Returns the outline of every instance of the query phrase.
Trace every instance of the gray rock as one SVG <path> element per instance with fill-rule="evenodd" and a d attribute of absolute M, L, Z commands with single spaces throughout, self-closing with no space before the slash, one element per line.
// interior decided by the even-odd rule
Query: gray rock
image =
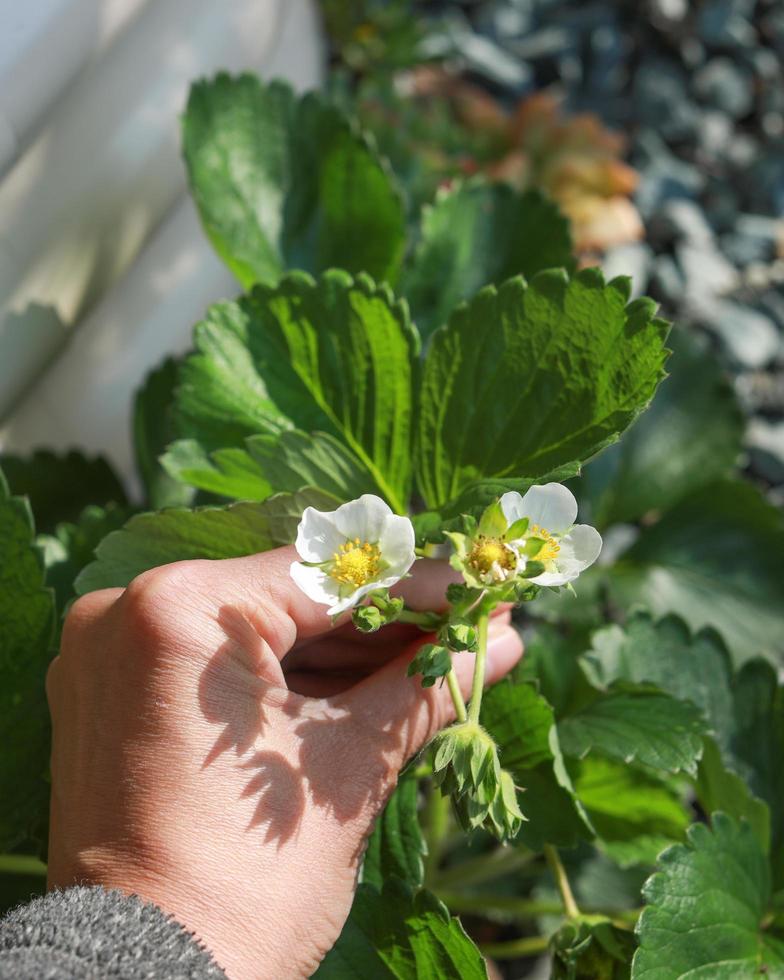
<path fill-rule="evenodd" d="M 734 3 L 729 0 L 712 0 L 701 7 L 697 22 L 697 28 L 700 38 L 708 45 L 720 47 L 742 47 L 755 44 L 756 33 L 750 22 L 750 17 L 753 12 L 754 3 Z"/>
<path fill-rule="evenodd" d="M 650 6 L 651 16 L 661 23 L 668 24 L 673 24 L 680 23 L 686 16 L 688 12 L 688 4 L 687 0 L 651 0 Z"/>
<path fill-rule="evenodd" d="M 640 172 L 641 178 L 635 198 L 635 202 L 644 219 L 650 220 L 662 204 L 671 198 L 693 198 L 704 188 L 704 178 L 698 168 L 675 157 L 657 134 L 651 130 L 647 130 L 640 134 L 636 142 L 632 162 Z"/>
<path fill-rule="evenodd" d="M 739 170 L 745 170 L 753 165 L 758 157 L 759 145 L 757 140 L 749 134 L 736 132 L 735 132 L 727 148 L 727 158 L 732 165 Z"/>
<path fill-rule="evenodd" d="M 675 309 L 682 303 L 685 286 L 685 279 L 678 265 L 672 256 L 665 254 L 658 256 L 655 260 L 651 283 L 658 298 Z"/>
<path fill-rule="evenodd" d="M 535 61 L 539 59 L 561 56 L 574 48 L 576 41 L 574 35 L 565 28 L 555 26 L 542 29 L 526 36 L 517 39 L 510 44 L 510 48 L 517 57 L 526 60 Z"/>
<path fill-rule="evenodd" d="M 736 230 L 721 236 L 720 243 L 722 252 L 737 266 L 745 268 L 756 263 L 768 263 L 773 257 L 775 250 L 773 239 Z"/>
<path fill-rule="evenodd" d="M 714 243 L 714 233 L 710 224 L 706 219 L 702 209 L 696 202 L 682 198 L 666 201 L 657 214 L 657 220 L 665 223 L 676 240 L 682 240 L 696 246 L 703 246 L 712 247 Z"/>
<path fill-rule="evenodd" d="M 681 242 L 676 245 L 675 252 L 677 260 L 685 280 L 685 300 L 688 309 L 696 315 L 701 315 L 706 308 L 710 309 L 710 316 L 714 315 L 714 298 L 730 293 L 739 286 L 740 280 L 736 269 L 714 245 L 695 245 L 688 242 Z"/>
<path fill-rule="evenodd" d="M 700 114 L 696 134 L 699 147 L 702 153 L 710 158 L 723 159 L 730 144 L 733 136 L 733 121 L 727 113 L 719 110 L 707 110 Z"/>
<path fill-rule="evenodd" d="M 640 66 L 634 81 L 634 103 L 642 121 L 656 130 L 667 139 L 681 139 L 689 137 L 695 132 L 699 115 L 696 107 L 688 97 L 688 78 L 682 67 L 672 59 L 651 58 Z"/>
<path fill-rule="evenodd" d="M 751 214 L 739 214 L 732 232 L 722 237 L 721 243 L 723 252 L 734 262 L 741 267 L 749 266 L 754 263 L 768 264 L 775 258 L 777 242 L 784 239 L 784 220 Z"/>
<path fill-rule="evenodd" d="M 770 289 L 757 298 L 757 303 L 764 313 L 771 317 L 781 332 L 783 340 L 784 338 L 784 289 Z M 784 349 L 781 353 L 784 354 Z"/>
<path fill-rule="evenodd" d="M 722 342 L 728 353 L 736 364 L 747 369 L 759 369 L 770 363 L 778 353 L 780 340 L 778 331 L 772 320 L 762 313 L 747 306 L 726 300 L 717 300 L 703 311 L 702 321 Z"/>
<path fill-rule="evenodd" d="M 753 467 L 765 479 L 774 484 L 784 482 L 784 421 L 770 421 L 766 419 L 756 418 L 751 421 L 746 434 L 746 443 L 751 453 Z"/>
<path fill-rule="evenodd" d="M 643 243 L 630 243 L 615 247 L 605 254 L 602 264 L 603 271 L 607 280 L 620 276 L 630 276 L 632 280 L 632 298 L 636 298 L 644 293 L 648 286 L 653 258 L 653 250 Z"/>
<path fill-rule="evenodd" d="M 753 105 L 753 77 L 751 73 L 728 58 L 720 57 L 712 60 L 696 73 L 693 80 L 692 89 L 696 96 L 711 106 L 724 112 L 737 119 L 744 117 L 749 113 Z"/>

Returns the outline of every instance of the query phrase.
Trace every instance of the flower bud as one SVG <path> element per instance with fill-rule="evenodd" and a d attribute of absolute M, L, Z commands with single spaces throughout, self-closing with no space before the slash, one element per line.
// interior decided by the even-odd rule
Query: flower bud
<path fill-rule="evenodd" d="M 352 613 L 352 621 L 355 627 L 360 631 L 364 633 L 371 633 L 380 629 L 385 623 L 385 618 L 381 611 L 374 605 L 368 605 L 355 608 Z"/>
<path fill-rule="evenodd" d="M 447 623 L 439 632 L 439 638 L 440 642 L 453 651 L 467 651 L 474 652 L 477 648 L 477 634 L 475 628 L 469 624 L 465 623 Z"/>

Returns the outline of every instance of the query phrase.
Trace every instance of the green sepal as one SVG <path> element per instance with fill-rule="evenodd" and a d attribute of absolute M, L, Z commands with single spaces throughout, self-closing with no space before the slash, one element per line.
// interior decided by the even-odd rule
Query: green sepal
<path fill-rule="evenodd" d="M 523 579 L 529 579 L 534 578 L 540 575 L 545 571 L 545 567 L 543 563 L 535 560 L 528 561 L 521 574 Z"/>
<path fill-rule="evenodd" d="M 458 652 L 465 651 L 476 652 L 478 640 L 476 629 L 470 623 L 452 622 L 442 627 L 438 635 L 439 641 L 451 650 Z"/>
<path fill-rule="evenodd" d="M 570 980 L 574 978 L 593 977 L 603 980 L 628 980 L 631 961 L 637 946 L 632 932 L 616 927 L 607 916 L 588 915 L 566 922 L 550 939 L 550 950 L 552 958 L 551 973 L 552 980 Z"/>
<path fill-rule="evenodd" d="M 504 536 L 507 530 L 507 521 L 500 504 L 500 500 L 496 500 L 486 508 L 480 519 L 478 527 L 478 534 L 485 537 L 496 538 L 500 538 Z"/>
<path fill-rule="evenodd" d="M 540 553 L 546 542 L 544 539 L 535 537 L 529 537 L 525 542 L 522 548 L 522 551 L 525 556 L 531 558 L 535 558 Z"/>
<path fill-rule="evenodd" d="M 396 621 L 399 617 L 404 608 L 404 601 L 401 597 L 391 598 L 388 589 L 380 589 L 368 594 L 368 605 L 357 607 L 352 614 L 352 620 L 356 628 L 365 633 L 375 632 L 379 629 Z"/>
<path fill-rule="evenodd" d="M 380 609 L 373 605 L 364 605 L 366 606 L 355 607 L 352 613 L 352 622 L 356 629 L 364 633 L 372 633 L 378 631 L 385 623 L 385 619 Z"/>
<path fill-rule="evenodd" d="M 513 541 L 523 537 L 526 533 L 530 523 L 528 517 L 522 517 L 511 524 L 505 534 L 506 540 Z"/>

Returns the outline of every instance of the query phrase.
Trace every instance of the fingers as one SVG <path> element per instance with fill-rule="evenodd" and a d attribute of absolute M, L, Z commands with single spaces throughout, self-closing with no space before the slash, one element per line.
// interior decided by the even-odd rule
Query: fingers
<path fill-rule="evenodd" d="M 166 605 L 175 593 L 189 595 L 192 607 L 197 601 L 202 608 L 209 608 L 217 616 L 222 608 L 225 613 L 242 612 L 280 660 L 289 651 L 295 642 L 314 638 L 332 631 L 334 627 L 327 613 L 327 607 L 313 601 L 302 592 L 290 575 L 291 564 L 299 559 L 293 545 L 246 557 L 216 561 L 198 561 L 177 563 L 142 574 L 126 591 L 139 597 L 152 592 L 155 608 Z M 415 609 L 443 609 L 446 603 L 445 590 L 456 574 L 443 562 L 424 560 L 416 563 L 412 577 L 401 584 L 401 592 Z M 337 626 L 345 625 L 348 619 L 348 613 L 338 620 Z"/>
<path fill-rule="evenodd" d="M 406 671 L 409 663 L 421 641 L 338 698 L 341 704 L 367 719 L 368 723 L 386 731 L 398 733 L 398 757 L 395 761 L 399 769 L 441 728 L 455 718 L 455 710 L 446 683 L 423 690 L 420 677 L 406 677 Z M 488 685 L 498 681 L 514 667 L 522 655 L 522 642 L 516 630 L 510 625 L 507 612 L 490 623 L 485 681 Z M 472 683 L 474 656 L 461 653 L 453 656 L 454 669 L 464 698 L 469 698 Z"/>

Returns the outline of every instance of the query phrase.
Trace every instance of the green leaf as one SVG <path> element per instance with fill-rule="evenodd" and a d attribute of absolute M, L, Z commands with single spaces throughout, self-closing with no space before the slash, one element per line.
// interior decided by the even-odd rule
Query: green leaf
<path fill-rule="evenodd" d="M 599 527 L 616 522 L 636 521 L 648 512 L 665 510 L 689 494 L 729 474 L 736 464 L 742 448 L 743 417 L 732 388 L 712 354 L 690 334 L 677 330 L 667 339 L 674 352 L 667 364 L 669 375 L 660 387 L 649 409 L 620 442 L 587 466 L 575 490 L 579 492 L 582 518 Z"/>
<path fill-rule="evenodd" d="M 388 878 L 395 876 L 415 887 L 422 886 L 424 878 L 423 857 L 427 850 L 419 823 L 417 808 L 418 780 L 410 774 L 403 774 L 395 790 L 378 820 L 369 840 L 363 863 L 361 880 L 380 889 Z"/>
<path fill-rule="evenodd" d="M 565 922 L 550 940 L 552 961 L 551 980 L 629 980 L 631 962 L 637 944 L 632 933 L 614 926 L 611 920 L 603 916 L 581 916 L 578 920 Z"/>
<path fill-rule="evenodd" d="M 777 663 L 784 662 L 784 607 L 781 584 L 784 579 L 784 515 L 768 503 L 752 485 L 727 480 L 710 486 L 681 501 L 655 524 L 644 528 L 639 538 L 609 571 L 608 582 L 612 600 L 626 609 L 637 603 L 647 606 L 658 616 L 675 613 L 683 618 L 694 632 L 710 625 L 721 633 L 737 663 L 761 653 Z"/>
<path fill-rule="evenodd" d="M 117 476 L 108 461 L 102 457 L 90 458 L 75 450 L 59 456 L 50 450 L 36 450 L 32 455 L 25 457 L 10 454 L 0 456 L 0 464 L 12 493 L 27 497 L 34 515 L 37 529 L 41 533 L 52 533 L 59 522 L 77 520 L 83 508 L 89 504 L 104 504 L 112 502 L 122 505 L 127 503 L 126 496 Z"/>
<path fill-rule="evenodd" d="M 771 817 L 774 834 L 774 854 L 784 873 L 784 758 L 779 748 L 784 744 L 784 699 L 773 668 L 763 660 L 748 661 L 736 676 L 732 676 L 729 656 L 719 636 L 712 630 L 704 630 L 692 637 L 683 621 L 672 615 L 655 622 L 647 613 L 635 614 L 623 628 L 614 625 L 594 633 L 592 650 L 582 659 L 593 682 L 604 686 L 619 680 L 655 684 L 674 697 L 690 701 L 702 709 L 715 738 L 705 740 L 705 754 L 700 764 L 697 785 L 699 799 L 706 810 L 721 809 L 733 816 L 748 818 L 766 851 L 769 846 Z"/>
<path fill-rule="evenodd" d="M 378 490 L 371 473 L 344 444 L 326 433 L 305 433 L 298 430 L 287 430 L 277 435 L 259 435 L 247 437 L 244 447 L 220 449 L 208 454 L 195 439 L 179 440 L 171 445 L 163 458 L 163 463 L 169 473 L 188 485 L 233 499 L 262 501 L 274 492 L 295 492 L 306 486 L 318 487 L 341 501 L 347 501 Z"/>
<path fill-rule="evenodd" d="M 569 223 L 554 203 L 534 189 L 521 193 L 504 184 L 488 184 L 478 179 L 438 192 L 435 202 L 423 209 L 420 241 L 404 278 L 404 292 L 411 304 L 412 315 L 425 339 L 446 321 L 453 309 L 488 284 L 495 284 L 519 274 L 529 278 L 543 269 L 573 265 Z"/>
<path fill-rule="evenodd" d="M 278 433 L 293 426 L 309 432 L 320 430 L 340 438 L 372 476 L 378 492 L 398 511 L 404 511 L 411 480 L 411 434 L 418 339 L 403 303 L 396 301 L 389 290 L 360 275 L 355 279 L 337 270 L 326 273 L 317 282 L 301 272 L 286 276 L 276 288 L 257 286 L 252 295 L 237 303 L 213 307 L 207 319 L 196 330 L 197 353 L 188 357 L 183 366 L 178 394 L 178 426 L 181 436 L 196 439 L 206 451 L 241 446 L 247 436 Z"/>
<path fill-rule="evenodd" d="M 579 463 L 572 463 L 535 478 L 523 479 L 510 477 L 475 481 L 468 484 L 456 497 L 440 506 L 437 510 L 428 510 L 414 515 L 412 519 L 419 541 L 442 541 L 444 531 L 461 530 L 463 525 L 463 515 L 470 515 L 479 519 L 486 508 L 508 491 L 515 491 L 523 495 L 532 485 L 550 482 L 563 482 L 579 472 Z"/>
<path fill-rule="evenodd" d="M 411 677 L 417 675 L 421 676 L 421 683 L 424 688 L 431 687 L 439 680 L 449 673 L 452 667 L 452 659 L 449 650 L 445 647 L 433 644 L 425 644 L 418 649 L 416 656 L 411 661 L 407 670 L 407 676 Z"/>
<path fill-rule="evenodd" d="M 171 444 L 160 459 L 167 474 L 183 485 L 232 499 L 261 502 L 272 493 L 272 487 L 261 471 L 257 463 L 244 448 L 224 448 L 208 454 L 196 439 L 180 439 Z"/>
<path fill-rule="evenodd" d="M 768 805 L 753 794 L 746 781 L 728 767 L 716 742 L 710 738 L 704 740 L 704 749 L 699 768 L 696 786 L 697 797 L 705 813 L 720 810 L 737 819 L 747 820 L 764 852 L 769 855 L 771 843 L 771 814 Z"/>
<path fill-rule="evenodd" d="M 350 915 L 336 944 L 327 954 L 314 976 L 320 980 L 419 980 L 432 977 L 447 980 L 486 980 L 487 974 L 482 956 L 463 930 L 458 919 L 451 918 L 445 907 L 428 891 L 414 892 L 402 882 L 394 878 L 386 881 L 381 892 L 366 883 L 358 887 Z"/>
<path fill-rule="evenodd" d="M 575 794 L 561 754 L 552 709 L 530 683 L 513 683 L 507 680 L 495 685 L 486 692 L 482 700 L 481 722 L 498 745 L 502 765 L 513 774 L 516 785 L 524 790 L 519 801 L 526 818 L 516 839 L 534 849 L 540 849 L 544 843 L 568 847 L 593 836 L 593 830 Z"/>
<path fill-rule="evenodd" d="M 317 487 L 343 501 L 353 500 L 366 493 L 377 492 L 377 487 L 371 472 L 345 445 L 326 433 L 315 432 L 310 435 L 295 429 L 277 436 L 253 436 L 246 441 L 248 452 L 276 492 L 284 491 L 293 492 L 305 486 Z"/>
<path fill-rule="evenodd" d="M 560 742 L 565 755 L 582 758 L 592 750 L 627 763 L 641 764 L 672 773 L 683 771 L 696 774 L 697 764 L 702 752 L 702 736 L 706 729 L 700 710 L 691 704 L 664 695 L 654 688 L 622 686 L 593 701 L 575 714 L 560 721 L 558 727 Z"/>
<path fill-rule="evenodd" d="M 598 846 L 623 867 L 641 863 L 652 863 L 658 853 L 672 842 L 682 839 L 691 817 L 676 792 L 670 785 L 625 764 L 595 754 L 579 762 L 570 761 L 569 768 L 575 791 L 598 835 Z"/>
<path fill-rule="evenodd" d="M 335 502 L 320 491 L 308 489 L 298 494 L 277 495 L 262 503 L 239 503 L 222 507 L 205 507 L 192 510 L 174 509 L 134 516 L 123 528 L 108 535 L 96 549 L 96 560 L 82 571 L 75 583 L 76 591 L 81 594 L 102 588 L 127 586 L 137 575 L 151 568 L 177 561 L 192 559 L 221 559 L 255 554 L 292 541 L 299 518 L 306 506 L 333 507 Z"/>
<path fill-rule="evenodd" d="M 49 717 L 44 688 L 45 673 L 49 662 L 54 620 L 54 604 L 52 592 L 44 586 L 44 569 L 40 554 L 34 543 L 33 519 L 27 499 L 12 496 L 0 471 L 0 742 L 4 748 L 0 756 L 0 851 L 10 849 L 34 836 L 45 836 L 49 797 L 48 772 L 50 741 Z"/>
<path fill-rule="evenodd" d="M 659 871 L 646 882 L 644 894 L 647 903 L 637 927 L 640 946 L 633 959 L 632 980 L 679 980 L 686 977 L 716 980 L 742 980 L 763 975 L 778 976 L 784 974 L 784 942 L 763 931 L 761 925 L 767 911 L 770 894 L 770 879 L 766 859 L 749 826 L 717 812 L 712 818 L 712 829 L 700 823 L 689 828 L 687 844 L 673 847 L 660 856 Z"/>
<path fill-rule="evenodd" d="M 46 570 L 46 584 L 54 589 L 57 600 L 57 607 L 61 614 L 71 599 L 75 598 L 74 583 L 81 570 L 93 561 L 96 546 L 111 532 L 119 529 L 129 518 L 128 509 L 109 504 L 105 508 L 92 505 L 85 508 L 76 522 L 65 522 L 58 524 L 54 535 L 39 535 L 36 541 L 43 553 Z"/>
<path fill-rule="evenodd" d="M 551 624 L 537 622 L 533 630 L 526 633 L 525 655 L 515 669 L 515 678 L 536 683 L 540 692 L 551 706 L 558 718 L 580 706 L 584 702 L 586 694 L 590 694 L 590 687 L 581 668 L 579 659 L 587 644 L 580 635 L 564 634 Z"/>
<path fill-rule="evenodd" d="M 269 527 L 269 532 L 275 546 L 279 546 L 293 544 L 296 538 L 298 526 L 305 508 L 309 506 L 319 510 L 334 510 L 342 502 L 318 488 L 305 487 L 294 493 L 278 493 L 265 500 L 261 506 Z"/>
<path fill-rule="evenodd" d="M 784 887 L 784 752 L 784 688 L 778 683 L 776 673 L 769 663 L 761 660 L 753 660 L 746 663 L 736 677 L 734 684 L 735 720 L 731 738 L 731 766 L 746 778 L 750 792 L 766 803 L 770 809 L 772 837 L 771 844 L 771 860 L 776 887 Z"/>
<path fill-rule="evenodd" d="M 246 288 L 257 281 L 273 284 L 286 268 L 296 267 L 316 273 L 334 265 L 395 282 L 405 243 L 404 208 L 400 194 L 385 163 L 380 159 L 371 143 L 341 111 L 313 92 L 297 100 L 289 87 L 279 82 L 266 85 L 249 73 L 234 77 L 219 73 L 214 79 L 197 82 L 192 88 L 183 123 L 183 148 L 192 192 L 206 232 L 219 255 Z"/>
<path fill-rule="evenodd" d="M 663 373 L 667 324 L 654 316 L 654 304 L 648 299 L 628 304 L 628 281 L 617 279 L 606 285 L 598 270 L 583 270 L 569 280 L 564 273 L 554 270 L 537 274 L 528 285 L 519 277 L 497 287 L 487 287 L 453 314 L 448 324 L 434 334 L 424 365 L 417 460 L 419 486 L 428 507 L 436 507 L 457 496 L 471 482 L 492 478 L 534 478 L 570 464 L 572 468 L 616 440 L 650 400 Z"/>
<path fill-rule="evenodd" d="M 196 325 L 194 332 L 195 352 L 187 356 L 180 366 L 173 413 L 175 430 L 178 436 L 195 440 L 207 451 L 230 447 L 241 447 L 246 437 L 260 432 L 275 433 L 291 427 L 291 423 L 270 398 L 251 351 L 252 337 L 260 328 L 253 320 L 247 301 L 217 303 L 209 308 L 203 321 Z"/>
<path fill-rule="evenodd" d="M 165 471 L 159 459 L 166 447 L 175 437 L 172 416 L 172 408 L 178 372 L 178 362 L 173 358 L 167 358 L 163 363 L 147 375 L 141 387 L 137 390 L 134 400 L 132 422 L 133 446 L 137 468 L 146 492 L 147 504 L 154 509 L 172 506 L 187 506 L 191 501 L 193 494 Z"/>
<path fill-rule="evenodd" d="M 684 701 L 689 701 L 701 709 L 715 734 L 725 746 L 732 726 L 731 660 L 721 637 L 714 630 L 706 629 L 692 636 L 687 625 L 678 616 L 667 616 L 657 621 L 647 612 L 638 612 L 629 619 L 624 627 L 614 624 L 593 633 L 591 649 L 582 660 L 589 677 L 597 686 L 605 688 L 618 681 L 625 681 L 635 684 L 653 684 L 672 697 Z"/>

